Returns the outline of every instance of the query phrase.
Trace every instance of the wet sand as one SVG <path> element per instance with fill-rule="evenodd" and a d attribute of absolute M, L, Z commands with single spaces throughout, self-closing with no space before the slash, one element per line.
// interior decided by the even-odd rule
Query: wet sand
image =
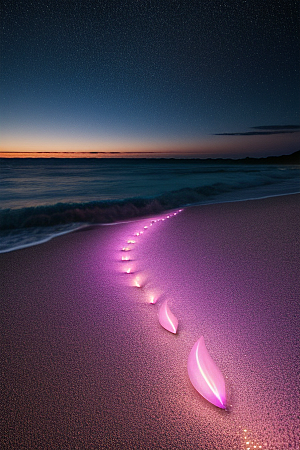
<path fill-rule="evenodd" d="M 172 449 L 253 449 L 299 449 L 299 345 L 300 339 L 299 262 L 299 194 L 267 199 L 187 208 L 178 215 L 151 225 L 151 218 L 124 224 L 93 227 L 60 237 L 41 245 L 0 255 L 1 285 L 1 369 L 3 407 L 1 449 Z M 210 404 L 195 391 L 188 378 L 187 359 L 192 346 L 202 334 L 209 352 L 225 377 L 228 396 L 228 410 L 224 411 Z M 174 335 L 163 329 L 158 322 L 157 313 L 163 299 L 168 299 L 170 308 L 179 320 L 178 334 Z M 160 297 L 154 306 L 148 302 L 152 293 Z M 141 289 L 133 286 L 137 275 L 142 283 Z M 130 256 L 131 261 L 120 261 L 123 255 Z M 141 229 L 144 235 L 133 237 Z M 137 243 L 126 244 L 133 238 Z M 124 245 L 132 250 L 122 251 Z M 125 273 L 130 268 L 133 273 Z"/>

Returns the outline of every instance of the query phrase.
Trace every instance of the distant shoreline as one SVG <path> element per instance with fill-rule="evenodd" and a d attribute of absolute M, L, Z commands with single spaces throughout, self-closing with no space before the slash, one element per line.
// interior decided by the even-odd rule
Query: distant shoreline
<path fill-rule="evenodd" d="M 144 156 L 134 156 L 137 155 L 141 155 L 141 153 L 135 152 L 126 152 L 124 157 L 122 152 L 88 152 L 84 153 L 85 156 L 76 156 L 78 152 L 60 152 L 56 154 L 52 152 L 6 152 L 0 153 L 0 159 L 26 159 L 41 159 L 78 160 L 89 159 L 87 160 L 95 159 L 99 160 L 103 159 L 108 160 L 128 160 L 132 161 L 137 160 L 150 160 L 153 162 L 168 161 L 181 163 L 198 162 L 218 163 L 227 164 L 296 164 L 300 164 L 300 150 L 299 150 L 290 154 L 285 154 L 277 156 L 254 157 L 236 158 L 206 158 L 191 156 L 186 156 L 173 154 L 169 156 L 158 156 L 159 152 L 146 152 Z M 83 151 L 79 153 L 83 155 Z"/>

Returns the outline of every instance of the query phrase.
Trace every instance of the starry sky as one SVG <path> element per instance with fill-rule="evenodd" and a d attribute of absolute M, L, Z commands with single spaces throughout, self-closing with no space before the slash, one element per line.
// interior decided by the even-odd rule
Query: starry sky
<path fill-rule="evenodd" d="M 265 156 L 291 153 L 300 149 L 300 99 L 299 0 L 121 0 L 58 0 L 3 0 L 1 7 L 1 56 L 0 81 L 1 85 L 0 118 L 1 123 L 0 152 L 64 152 L 99 155 L 177 155 L 207 157 Z"/>

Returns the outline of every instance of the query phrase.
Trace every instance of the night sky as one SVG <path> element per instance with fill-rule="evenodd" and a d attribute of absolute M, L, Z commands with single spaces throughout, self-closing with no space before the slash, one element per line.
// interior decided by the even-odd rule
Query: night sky
<path fill-rule="evenodd" d="M 1 132 L 0 143 L 1 151 L 158 152 L 163 155 L 175 152 L 186 155 L 195 154 L 201 156 L 260 156 L 290 153 L 300 149 L 300 73 L 299 0 L 227 0 L 184 0 L 97 0 L 49 0 L 3 0 L 1 8 Z"/>

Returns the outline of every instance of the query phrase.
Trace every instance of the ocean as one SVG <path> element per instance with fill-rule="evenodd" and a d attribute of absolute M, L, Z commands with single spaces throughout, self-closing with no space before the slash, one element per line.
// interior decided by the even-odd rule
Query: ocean
<path fill-rule="evenodd" d="M 110 224 L 156 214 L 189 205 L 215 203 L 244 200 L 296 193 L 300 192 L 299 173 L 300 165 L 260 164 L 206 160 L 152 159 L 16 159 L 0 159 L 0 253 L 6 252 L 45 242 L 54 237 L 91 224 Z"/>

